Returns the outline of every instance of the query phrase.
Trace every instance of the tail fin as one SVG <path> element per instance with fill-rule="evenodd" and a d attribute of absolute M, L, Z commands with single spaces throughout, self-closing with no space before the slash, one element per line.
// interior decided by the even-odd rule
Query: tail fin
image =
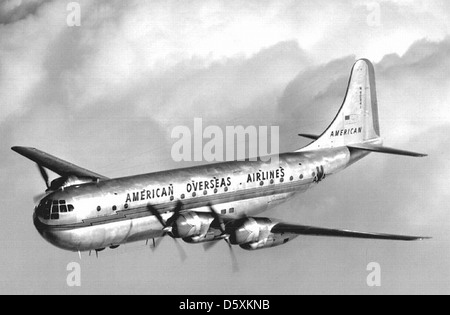
<path fill-rule="evenodd" d="M 374 68 L 371 62 L 365 59 L 361 59 L 354 64 L 352 71 L 345 99 L 337 115 L 327 130 L 312 143 L 299 151 L 315 150 L 317 149 L 338 147 L 369 142 L 379 144 L 381 144 L 380 132 L 378 116 L 378 109 Z M 316 138 L 310 135 L 301 135 L 310 138 Z"/>
<path fill-rule="evenodd" d="M 346 146 L 354 150 L 372 152 L 411 156 L 427 156 L 423 154 L 383 147 L 380 133 L 376 87 L 374 66 L 368 59 L 361 59 L 356 62 L 352 69 L 348 87 L 344 102 L 335 118 L 331 124 L 322 135 L 318 136 L 307 134 L 300 134 L 300 136 L 316 140 L 297 152 L 309 151 L 327 148 L 341 147 Z"/>

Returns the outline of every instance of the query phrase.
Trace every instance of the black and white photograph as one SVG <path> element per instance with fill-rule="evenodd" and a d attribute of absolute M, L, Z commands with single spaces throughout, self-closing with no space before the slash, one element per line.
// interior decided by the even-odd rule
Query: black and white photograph
<path fill-rule="evenodd" d="M 3 202 L 0 224 L 0 295 L 144 295 L 178 297 L 167 305 L 167 311 L 193 310 L 203 312 L 247 310 L 277 311 L 276 297 L 306 295 L 450 295 L 450 67 L 450 1 L 438 0 L 164 0 L 0 0 L 0 197 Z"/>

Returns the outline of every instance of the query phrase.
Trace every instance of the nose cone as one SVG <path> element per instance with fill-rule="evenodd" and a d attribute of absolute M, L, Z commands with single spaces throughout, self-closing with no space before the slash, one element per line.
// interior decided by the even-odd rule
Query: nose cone
<path fill-rule="evenodd" d="M 73 251 L 77 251 L 78 249 L 77 244 L 75 244 L 72 236 L 70 231 L 60 231 L 56 225 L 51 225 L 45 224 L 46 220 L 42 219 L 38 214 L 34 213 L 33 218 L 33 222 L 35 227 L 38 232 L 46 241 L 54 246 L 64 250 Z"/>

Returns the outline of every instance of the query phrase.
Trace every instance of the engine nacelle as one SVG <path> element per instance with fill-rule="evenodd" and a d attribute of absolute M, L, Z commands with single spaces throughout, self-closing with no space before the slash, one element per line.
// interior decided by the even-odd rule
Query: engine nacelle
<path fill-rule="evenodd" d="M 206 235 L 208 231 L 213 220 L 213 218 L 210 214 L 206 213 L 188 212 L 180 214 L 176 221 L 172 225 L 172 233 L 174 237 L 183 239 L 190 238 L 195 236 Z"/>
<path fill-rule="evenodd" d="M 95 180 L 91 178 L 87 178 L 74 176 L 70 176 L 68 177 L 61 177 L 57 178 L 51 182 L 50 187 L 48 190 L 52 191 L 56 191 L 60 188 L 64 188 L 72 186 L 77 185 L 94 182 Z"/>
<path fill-rule="evenodd" d="M 244 218 L 246 219 L 239 220 L 232 226 L 228 227 L 230 236 L 230 242 L 235 245 L 240 245 L 240 247 L 246 250 L 254 250 L 273 247 L 285 244 L 289 241 L 297 237 L 297 235 L 289 234 L 276 234 L 271 232 L 272 229 L 277 223 L 267 218 Z"/>
<path fill-rule="evenodd" d="M 220 232 L 219 230 L 216 230 L 217 233 L 214 233 L 210 231 L 206 234 L 193 236 L 185 238 L 183 238 L 183 241 L 190 244 L 197 244 L 202 243 L 215 241 L 223 239 L 223 237 Z"/>
<path fill-rule="evenodd" d="M 283 234 L 276 234 L 270 233 L 269 236 L 263 239 L 256 242 L 245 244 L 240 245 L 241 248 L 247 250 L 251 250 L 249 251 L 255 250 L 269 248 L 285 244 L 291 240 L 297 237 L 299 235 L 295 235 L 289 234 L 291 235 Z"/>
<path fill-rule="evenodd" d="M 257 242 L 262 239 L 266 238 L 271 232 L 270 232 L 272 228 L 275 224 L 269 219 L 265 218 L 246 218 L 241 220 L 236 221 L 231 227 L 227 227 L 230 237 L 230 242 L 235 245 L 239 245 Z"/>

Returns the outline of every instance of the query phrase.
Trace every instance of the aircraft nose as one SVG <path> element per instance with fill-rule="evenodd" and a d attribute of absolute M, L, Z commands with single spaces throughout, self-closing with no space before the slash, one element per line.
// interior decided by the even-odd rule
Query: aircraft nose
<path fill-rule="evenodd" d="M 33 222 L 35 227 L 39 233 L 40 234 L 42 235 L 45 229 L 45 226 L 41 221 L 35 208 L 33 215 Z"/>

